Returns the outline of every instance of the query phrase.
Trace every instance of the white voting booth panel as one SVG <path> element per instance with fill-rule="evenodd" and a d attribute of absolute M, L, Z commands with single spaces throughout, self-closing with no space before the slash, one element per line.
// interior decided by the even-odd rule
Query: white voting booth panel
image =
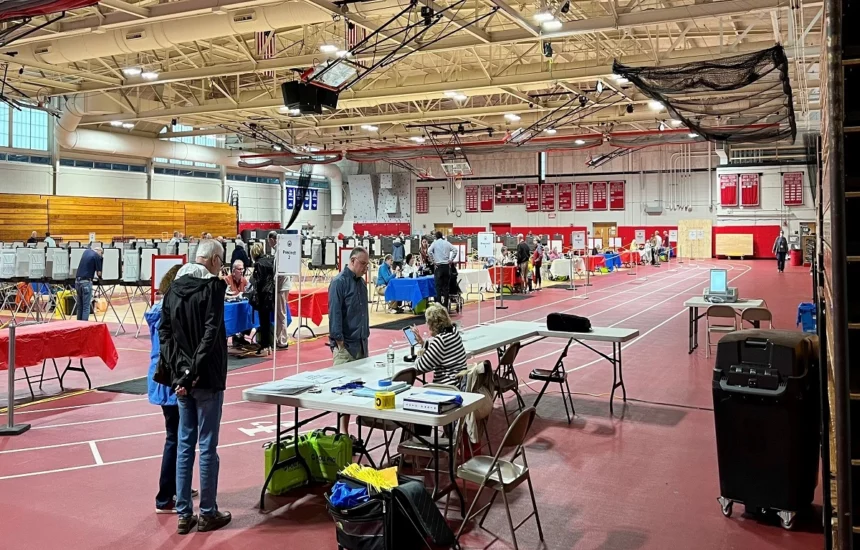
<path fill-rule="evenodd" d="M 62 281 L 66 280 L 70 277 L 69 256 L 69 250 L 65 248 L 50 247 L 46 249 L 46 264 L 45 277 L 57 281 Z"/>
<path fill-rule="evenodd" d="M 140 272 L 139 281 L 150 281 L 152 276 L 152 257 L 158 254 L 158 250 L 155 248 L 145 248 L 141 249 Z"/>
<path fill-rule="evenodd" d="M 189 243 L 185 242 L 180 242 L 178 245 L 178 254 L 180 255 L 184 255 L 187 259 L 189 256 Z"/>
<path fill-rule="evenodd" d="M 15 249 L 3 249 L 0 253 L 0 278 L 5 279 L 10 279 L 15 276 L 16 256 Z"/>
<path fill-rule="evenodd" d="M 140 268 L 141 260 L 140 249 L 134 248 L 124 250 L 122 268 L 122 280 L 125 282 L 135 282 L 140 280 Z"/>
<path fill-rule="evenodd" d="M 70 248 L 70 273 L 71 279 L 75 277 L 83 254 L 86 249 L 76 248 Z"/>
<path fill-rule="evenodd" d="M 227 241 L 226 244 L 225 255 L 225 259 L 224 264 L 229 265 L 232 258 L 233 253 L 236 247 L 235 242 L 231 241 Z M 175 254 L 175 251 L 170 251 L 166 254 Z"/>
<path fill-rule="evenodd" d="M 33 279 L 42 279 L 45 275 L 45 249 L 34 249 L 30 251 L 28 278 Z"/>
<path fill-rule="evenodd" d="M 333 241 L 326 241 L 323 266 L 332 266 L 336 265 L 337 251 L 336 252 L 337 244 Z"/>
<path fill-rule="evenodd" d="M 30 256 L 34 249 L 26 248 L 18 248 L 14 251 L 16 252 L 15 270 L 14 277 L 25 278 L 29 277 L 30 267 Z"/>
<path fill-rule="evenodd" d="M 302 243 L 302 256 L 305 257 L 310 257 L 311 255 L 311 247 L 312 239 L 310 238 L 305 238 Z"/>
<path fill-rule="evenodd" d="M 152 269 L 151 289 L 152 287 L 151 298 L 154 302 L 156 293 L 161 284 L 161 281 L 170 269 L 177 265 L 183 265 L 186 258 L 172 255 L 162 257 L 157 255 L 152 257 L 151 271 Z"/>
<path fill-rule="evenodd" d="M 120 279 L 120 256 L 121 250 L 114 248 L 108 248 L 103 250 L 103 259 L 102 280 L 107 281 L 116 281 Z"/>

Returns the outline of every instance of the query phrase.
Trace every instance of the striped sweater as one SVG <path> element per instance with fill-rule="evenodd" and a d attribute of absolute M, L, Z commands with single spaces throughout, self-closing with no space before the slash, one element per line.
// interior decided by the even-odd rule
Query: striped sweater
<path fill-rule="evenodd" d="M 416 361 L 416 367 L 419 372 L 434 372 L 433 382 L 441 384 L 457 384 L 456 374 L 466 369 L 466 354 L 464 345 L 459 331 L 455 325 L 450 332 L 444 332 L 435 336 L 427 342 L 425 351 Z"/>

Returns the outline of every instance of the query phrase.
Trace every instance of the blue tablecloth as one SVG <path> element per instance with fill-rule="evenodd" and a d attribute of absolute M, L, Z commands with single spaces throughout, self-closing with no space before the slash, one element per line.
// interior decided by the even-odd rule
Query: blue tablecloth
<path fill-rule="evenodd" d="M 225 303 L 224 321 L 227 335 L 229 336 L 259 327 L 259 320 L 257 314 L 246 300 L 236 302 L 229 302 Z M 291 316 L 288 308 L 287 311 L 287 323 L 291 323 Z M 274 322 L 274 313 L 272 319 Z"/>
<path fill-rule="evenodd" d="M 436 295 L 434 276 L 424 276 L 416 278 L 402 278 L 392 279 L 386 287 L 385 296 L 386 301 L 407 301 L 416 305 L 424 299 Z"/>
<path fill-rule="evenodd" d="M 608 270 L 612 271 L 617 268 L 622 268 L 622 261 L 620 255 L 615 253 L 605 253 L 603 255 L 605 259 L 605 264 Z"/>

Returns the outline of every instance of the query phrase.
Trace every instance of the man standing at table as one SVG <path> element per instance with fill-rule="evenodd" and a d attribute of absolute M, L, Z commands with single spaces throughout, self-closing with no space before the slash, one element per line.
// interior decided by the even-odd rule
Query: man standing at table
<path fill-rule="evenodd" d="M 278 308 L 276 314 L 276 327 L 275 340 L 278 349 L 287 349 L 289 344 L 286 313 L 289 292 L 291 287 L 291 281 L 289 277 L 285 275 L 278 275 L 276 283 L 279 293 Z M 278 233 L 275 231 L 270 231 L 267 237 L 273 256 L 277 257 L 277 239 Z"/>
<path fill-rule="evenodd" d="M 363 247 L 354 247 L 350 255 L 348 265 L 337 275 L 331 281 L 328 292 L 329 318 L 329 345 L 333 353 L 333 365 L 340 365 L 368 357 L 369 317 L 367 298 L 367 287 L 364 279 L 369 265 L 369 255 Z M 340 429 L 342 433 L 348 433 L 349 417 L 342 415 Z"/>
<path fill-rule="evenodd" d="M 224 302 L 227 285 L 218 275 L 222 267 L 223 247 L 215 240 L 205 239 L 198 245 L 195 262 L 187 264 L 181 268 L 163 301 L 159 340 L 162 351 L 160 358 L 164 368 L 172 373 L 172 384 L 178 399 L 180 421 L 179 426 L 176 477 L 178 534 L 188 534 L 196 525 L 199 531 L 213 531 L 231 522 L 231 513 L 219 511 L 216 502 L 219 467 L 217 450 L 227 371 L 227 345 L 224 321 Z M 200 446 L 200 517 L 194 515 L 191 486 L 196 445 Z"/>
<path fill-rule="evenodd" d="M 518 270 L 522 279 L 522 292 L 526 294 L 528 287 L 529 260 L 531 255 L 531 250 L 528 244 L 520 233 L 518 240 L 518 243 L 516 253 L 516 259 L 518 267 Z"/>
<path fill-rule="evenodd" d="M 428 253 L 435 266 L 434 278 L 436 297 L 436 302 L 447 309 L 449 304 L 450 264 L 456 256 L 457 250 L 448 242 L 440 231 L 435 232 L 435 239 L 429 248 Z"/>
<path fill-rule="evenodd" d="M 77 319 L 85 321 L 89 319 L 93 297 L 93 279 L 96 275 L 101 279 L 103 264 L 103 251 L 101 247 L 97 247 L 85 250 L 82 256 L 76 273 L 75 286 L 78 304 Z"/>

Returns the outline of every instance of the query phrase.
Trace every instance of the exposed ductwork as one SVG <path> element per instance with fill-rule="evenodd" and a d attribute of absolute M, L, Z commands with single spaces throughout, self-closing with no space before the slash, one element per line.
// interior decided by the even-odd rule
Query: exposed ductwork
<path fill-rule="evenodd" d="M 278 4 L 248 8 L 224 14 L 212 14 L 183 19 L 168 20 L 113 30 L 103 33 L 93 33 L 56 39 L 45 43 L 24 45 L 17 48 L 17 58 L 22 60 L 29 59 L 54 64 L 72 63 L 95 58 L 117 56 L 155 50 L 168 49 L 180 44 L 291 27 L 298 27 L 332 20 L 330 14 L 305 2 L 286 2 Z"/>

